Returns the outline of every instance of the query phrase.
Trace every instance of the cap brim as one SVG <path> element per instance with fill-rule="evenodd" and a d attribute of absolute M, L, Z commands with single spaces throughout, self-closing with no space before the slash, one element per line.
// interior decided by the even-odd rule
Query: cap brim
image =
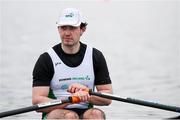
<path fill-rule="evenodd" d="M 80 26 L 81 22 L 76 23 L 78 22 L 60 22 L 56 24 L 58 25 L 56 26 L 72 26 L 76 27 Z"/>

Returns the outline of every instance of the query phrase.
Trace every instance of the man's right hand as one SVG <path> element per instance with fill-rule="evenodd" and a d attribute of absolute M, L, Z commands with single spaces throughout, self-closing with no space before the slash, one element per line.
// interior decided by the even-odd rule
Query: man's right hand
<path fill-rule="evenodd" d="M 73 83 L 75 84 L 70 85 L 67 91 L 73 94 L 72 95 L 72 96 L 76 96 L 79 97 L 79 98 L 81 102 L 85 102 L 90 100 L 90 96 L 88 92 L 88 90 L 89 88 L 84 85 L 77 83 Z"/>

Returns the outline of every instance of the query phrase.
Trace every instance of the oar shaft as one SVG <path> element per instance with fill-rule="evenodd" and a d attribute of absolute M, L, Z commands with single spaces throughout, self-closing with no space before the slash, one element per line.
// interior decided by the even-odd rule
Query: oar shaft
<path fill-rule="evenodd" d="M 170 111 L 176 112 L 180 113 L 180 107 L 173 106 L 161 104 L 159 103 L 150 102 L 136 99 L 128 98 L 126 99 L 130 102 L 128 103 L 133 103 L 139 105 L 147 106 L 160 109 Z"/>
<path fill-rule="evenodd" d="M 5 117 L 19 114 L 33 111 L 45 108 L 54 106 L 63 104 L 64 103 L 71 102 L 71 101 L 70 97 L 69 99 L 61 101 L 62 100 L 55 100 L 48 102 L 44 103 L 31 106 L 17 109 L 3 112 L 0 113 L 0 118 L 1 118 Z"/>
<path fill-rule="evenodd" d="M 39 109 L 38 105 L 32 105 L 34 106 L 25 107 L 27 108 L 22 108 L 14 110 L 7 111 L 0 113 L 0 118 L 14 115 L 22 113 L 30 112 L 31 111 L 38 110 Z"/>
<path fill-rule="evenodd" d="M 135 104 L 145 106 L 156 108 L 165 110 L 170 111 L 176 112 L 180 113 L 180 107 L 173 106 L 161 104 L 152 102 L 145 101 L 136 99 L 128 98 L 124 98 L 116 96 L 111 94 L 103 93 L 99 93 L 90 91 L 90 94 L 93 95 L 109 99 L 114 100 L 120 101 L 123 102 Z"/>

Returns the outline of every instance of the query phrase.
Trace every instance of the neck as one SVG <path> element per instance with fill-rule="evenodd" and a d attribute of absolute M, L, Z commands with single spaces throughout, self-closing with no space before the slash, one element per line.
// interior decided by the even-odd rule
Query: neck
<path fill-rule="evenodd" d="M 74 54 L 78 52 L 80 48 L 80 42 L 79 42 L 76 44 L 71 46 L 69 45 L 70 46 L 62 44 L 61 45 L 61 46 L 64 52 L 68 54 Z"/>

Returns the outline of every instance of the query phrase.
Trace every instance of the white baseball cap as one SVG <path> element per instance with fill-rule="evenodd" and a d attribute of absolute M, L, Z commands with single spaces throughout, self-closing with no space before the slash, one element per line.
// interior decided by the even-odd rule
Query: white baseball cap
<path fill-rule="evenodd" d="M 68 25 L 76 27 L 80 26 L 81 23 L 86 23 L 84 17 L 83 17 L 81 12 L 77 9 L 73 8 L 67 8 L 63 10 L 59 17 L 57 22 L 57 26 L 63 26 Z"/>

